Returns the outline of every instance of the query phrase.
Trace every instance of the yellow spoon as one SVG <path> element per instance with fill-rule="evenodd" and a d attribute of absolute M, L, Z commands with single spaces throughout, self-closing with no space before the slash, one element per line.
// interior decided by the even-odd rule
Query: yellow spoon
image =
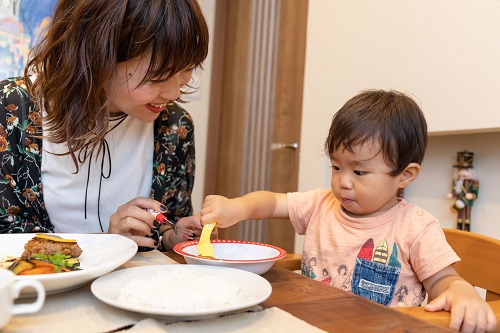
<path fill-rule="evenodd" d="M 201 234 L 199 242 L 197 247 L 199 255 L 203 257 L 214 257 L 214 250 L 212 245 L 210 241 L 210 236 L 214 228 L 215 228 L 216 222 L 215 222 L 204 224 Z"/>

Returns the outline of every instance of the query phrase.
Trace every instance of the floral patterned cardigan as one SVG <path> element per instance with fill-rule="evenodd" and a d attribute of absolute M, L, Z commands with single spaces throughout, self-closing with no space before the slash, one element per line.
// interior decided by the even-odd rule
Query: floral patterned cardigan
<path fill-rule="evenodd" d="M 42 122 L 40 110 L 36 110 L 31 101 L 22 78 L 9 78 L 0 82 L 0 233 L 53 232 L 53 226 L 44 205 L 42 185 L 41 181 L 42 139 L 34 136 L 36 128 L 40 128 Z M 154 123 L 155 145 L 153 165 L 153 176 L 150 197 L 164 204 L 168 209 L 166 215 L 176 222 L 181 217 L 192 215 L 191 195 L 194 181 L 195 164 L 194 127 L 192 119 L 188 112 L 173 102 Z M 158 239 L 157 233 L 152 237 Z"/>

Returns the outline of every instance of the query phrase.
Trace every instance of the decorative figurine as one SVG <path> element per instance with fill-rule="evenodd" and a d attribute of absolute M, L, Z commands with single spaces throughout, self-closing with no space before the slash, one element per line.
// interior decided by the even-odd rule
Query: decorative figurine
<path fill-rule="evenodd" d="M 473 168 L 473 161 L 474 153 L 465 150 L 457 153 L 457 164 L 453 166 L 455 169 L 453 181 L 452 192 L 447 194 L 449 198 L 455 198 L 455 202 L 450 208 L 451 211 L 457 213 L 457 229 L 461 230 L 470 231 L 471 213 L 471 207 L 478 196 L 479 182 L 476 178 L 475 172 Z"/>

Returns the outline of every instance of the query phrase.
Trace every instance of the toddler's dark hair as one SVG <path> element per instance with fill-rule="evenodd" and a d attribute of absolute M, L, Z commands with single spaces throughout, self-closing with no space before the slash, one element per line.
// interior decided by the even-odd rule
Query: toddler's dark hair
<path fill-rule="evenodd" d="M 362 92 L 349 100 L 334 116 L 325 145 L 325 153 L 331 156 L 334 151 L 342 148 L 352 152 L 353 147 L 361 144 L 380 143 L 380 149 L 387 164 L 392 167 L 391 176 L 399 175 L 410 163 L 422 164 L 427 144 L 427 124 L 422 111 L 415 101 L 407 95 L 398 91 L 368 90 Z"/>

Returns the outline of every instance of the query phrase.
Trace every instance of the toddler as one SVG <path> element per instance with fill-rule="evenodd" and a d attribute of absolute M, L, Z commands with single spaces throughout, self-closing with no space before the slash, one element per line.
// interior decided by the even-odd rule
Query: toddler
<path fill-rule="evenodd" d="M 421 305 L 427 291 L 431 302 L 424 308 L 429 311 L 446 310 L 451 312 L 450 328 L 467 332 L 478 332 L 495 329 L 496 319 L 490 307 L 477 293 L 474 287 L 460 277 L 452 266 L 459 258 L 447 242 L 439 222 L 429 213 L 397 196 L 398 192 L 411 184 L 419 174 L 427 143 L 427 125 L 421 109 L 409 96 L 396 91 L 371 90 L 362 92 L 348 101 L 334 116 L 325 145 L 325 151 L 331 160 L 331 190 L 318 189 L 302 193 L 277 193 L 258 191 L 233 199 L 212 195 L 206 197 L 201 212 L 202 224 L 217 220 L 218 227 L 228 227 L 244 219 L 289 218 L 298 234 L 305 235 L 302 259 L 302 273 L 321 282 L 349 291 L 384 305 L 393 307 Z M 329 272 L 330 278 L 325 278 L 324 272 Z"/>

